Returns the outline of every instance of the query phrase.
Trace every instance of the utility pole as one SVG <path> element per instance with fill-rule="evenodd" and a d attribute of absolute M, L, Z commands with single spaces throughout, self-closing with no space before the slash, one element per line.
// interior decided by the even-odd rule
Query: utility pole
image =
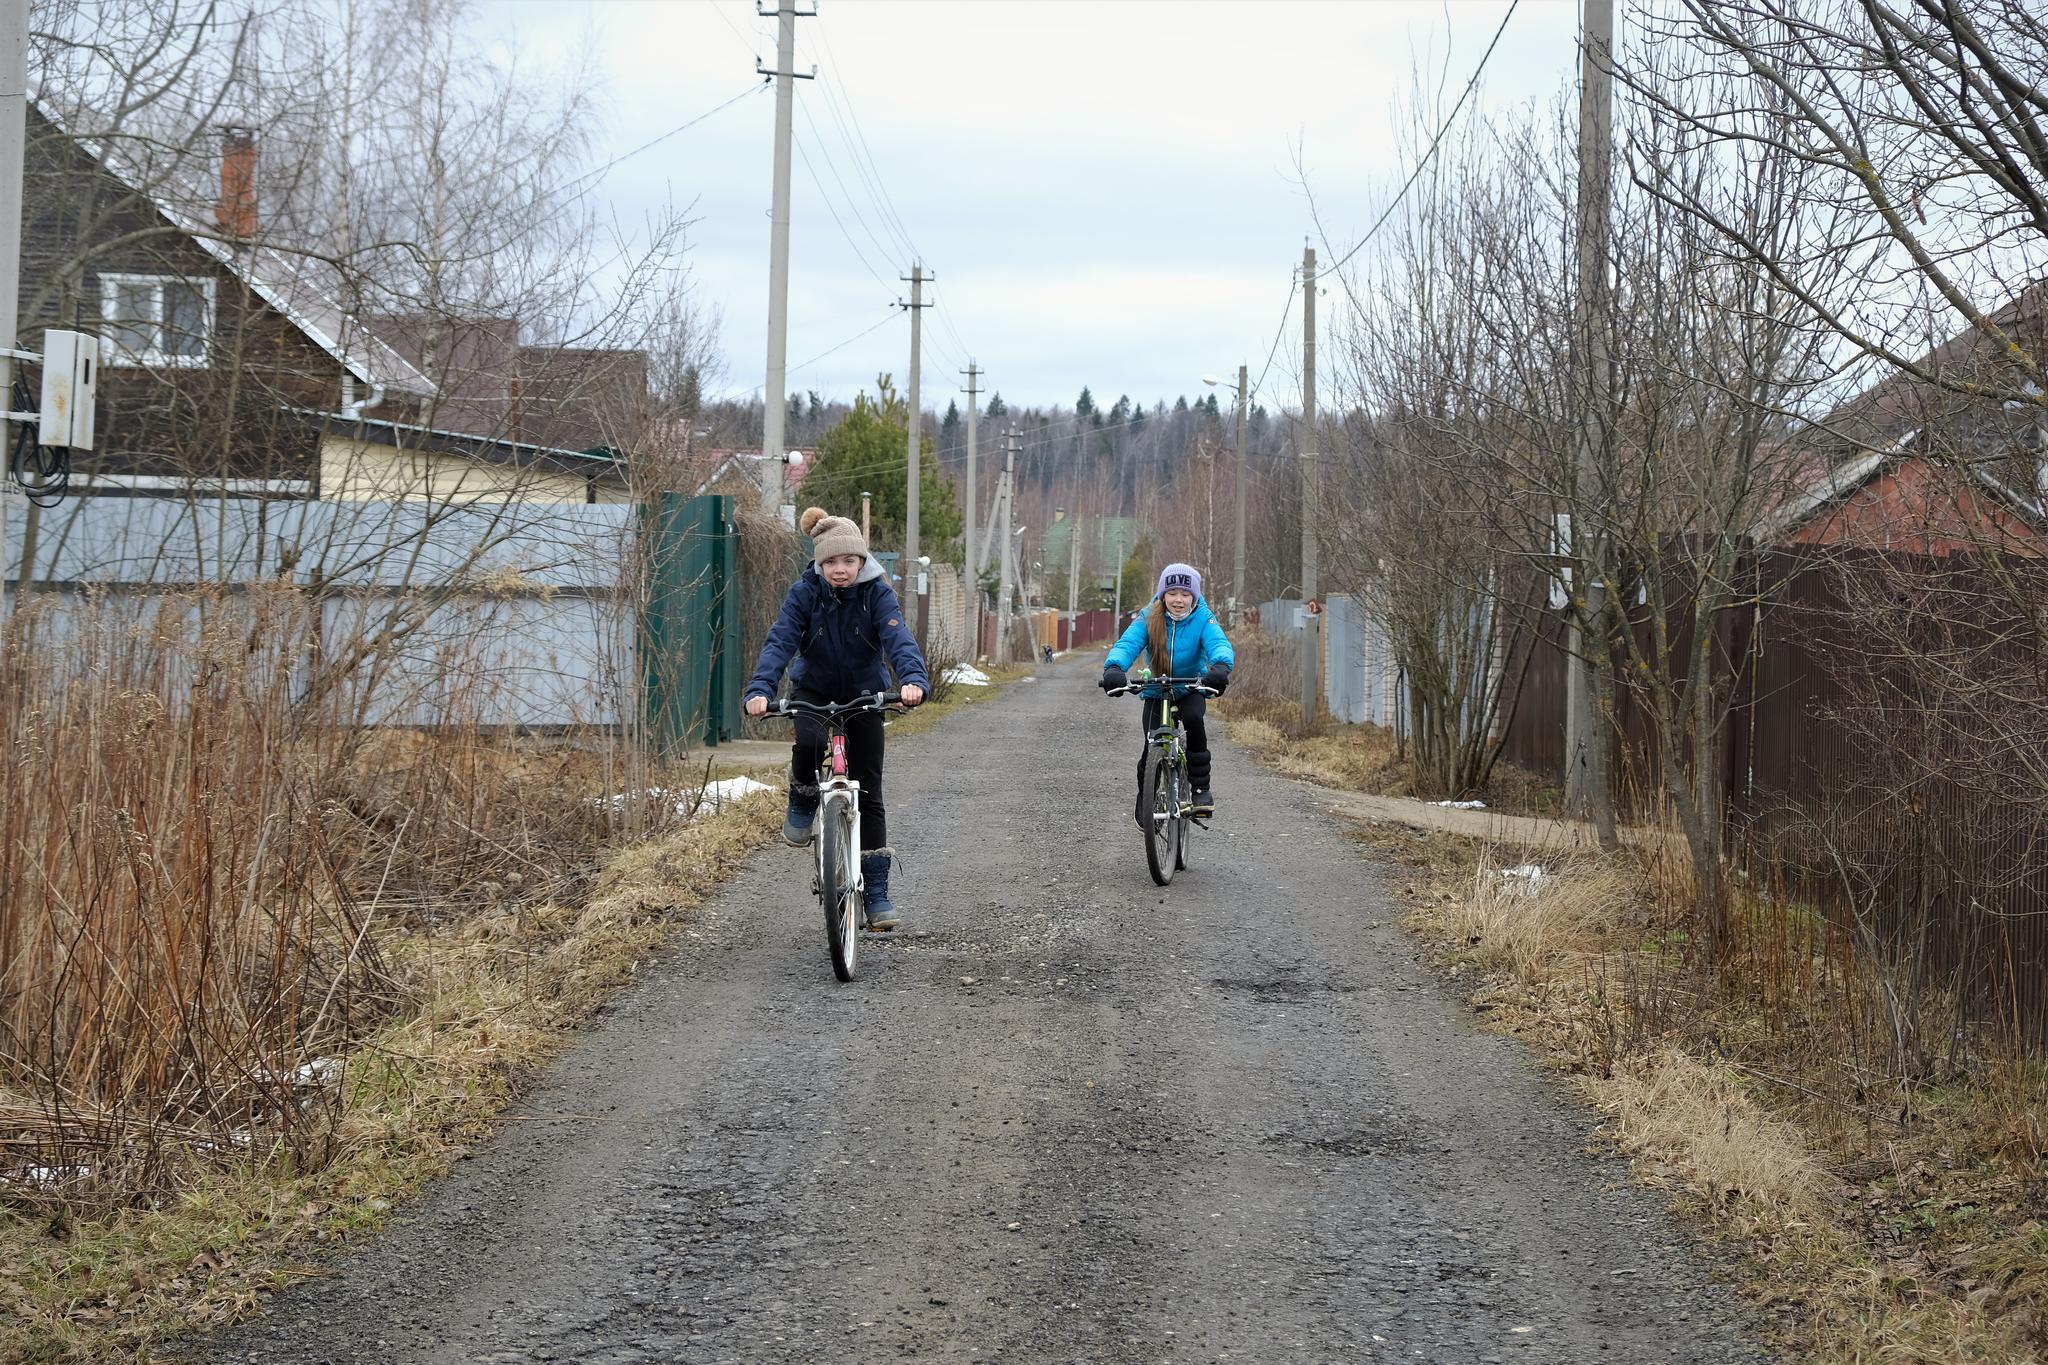
<path fill-rule="evenodd" d="M 1316 604 L 1317 584 L 1317 551 L 1316 516 L 1319 498 L 1319 457 L 1317 453 L 1315 390 L 1315 303 L 1317 282 L 1314 249 L 1305 245 L 1302 268 L 1302 283 L 1304 303 L 1302 433 L 1300 455 L 1301 527 L 1301 589 L 1304 613 L 1301 646 L 1301 723 L 1305 730 L 1314 723 L 1318 709 L 1321 620 Z"/>
<path fill-rule="evenodd" d="M 778 17 L 777 65 L 772 72 L 756 61 L 756 71 L 777 80 L 771 221 L 771 251 L 767 355 L 764 391 L 764 423 L 762 489 L 763 508 L 770 516 L 778 516 L 782 500 L 786 454 L 784 443 L 787 331 L 788 261 L 790 212 L 790 154 L 793 114 L 793 79 L 812 79 L 816 73 L 802 74 L 794 72 L 795 22 L 798 17 L 815 17 L 815 11 L 797 11 L 793 0 L 777 0 L 774 10 L 757 6 L 757 15 Z"/>
<path fill-rule="evenodd" d="M 1121 614 L 1123 570 L 1124 566 L 1122 534 L 1122 523 L 1120 519 L 1114 556 L 1113 573 L 1114 578 L 1112 634 L 1113 638 L 1121 634 Z"/>
<path fill-rule="evenodd" d="M 970 400 L 967 415 L 966 492 L 963 502 L 965 525 L 964 559 L 971 573 L 977 561 L 975 503 L 978 494 L 977 477 L 977 379 L 981 373 L 971 357 L 970 364 L 966 371 L 968 381 L 965 391 Z"/>
<path fill-rule="evenodd" d="M 862 535 L 864 541 L 869 540 L 871 536 L 871 509 L 872 491 L 863 490 L 861 494 L 862 504 Z"/>
<path fill-rule="evenodd" d="M 0 409 L 11 411 L 18 327 L 21 230 L 24 202 L 25 119 L 27 99 L 28 0 L 0 0 Z M 7 539 L 6 516 L 14 495 L 11 470 L 0 469 L 0 591 L 4 591 Z M 0 421 L 0 447 L 11 445 L 12 429 Z M 25 585 L 29 577 L 25 564 L 17 585 Z"/>
<path fill-rule="evenodd" d="M 978 559 L 976 542 L 977 458 L 977 388 L 978 368 L 970 356 L 966 390 L 969 401 L 967 417 L 966 489 L 963 501 L 965 539 L 963 547 L 965 599 L 967 606 L 967 627 L 970 660 L 979 650 L 982 603 L 976 566 Z"/>
<path fill-rule="evenodd" d="M 1068 648 L 1073 647 L 1078 615 L 1078 579 L 1080 563 L 1080 545 L 1079 518 L 1077 514 L 1069 518 L 1070 561 L 1069 570 L 1069 588 L 1067 609 L 1068 621 Z"/>
<path fill-rule="evenodd" d="M 1240 621 L 1245 593 L 1245 531 L 1247 474 L 1246 470 L 1248 417 L 1248 372 L 1246 364 L 1239 367 L 1236 442 L 1236 485 L 1235 540 L 1229 611 L 1229 626 L 1235 631 Z"/>
<path fill-rule="evenodd" d="M 1618 844 L 1607 763 L 1608 746 L 1594 706 L 1598 673 L 1593 658 L 1609 648 L 1604 627 L 1604 525 L 1608 512 L 1608 373 L 1612 319 L 1607 274 L 1611 201 L 1613 0 L 1584 0 L 1582 12 L 1578 190 L 1578 324 L 1575 348 L 1580 412 L 1570 544 L 1563 551 L 1575 568 L 1569 638 L 1565 794 L 1570 813 L 1595 820 L 1603 848 Z"/>
<path fill-rule="evenodd" d="M 921 413 L 921 310 L 928 306 L 922 300 L 922 286 L 926 278 L 921 264 L 914 263 L 910 277 L 911 298 L 907 306 L 911 321 L 907 427 L 907 512 L 903 558 L 905 575 L 915 574 L 914 586 L 906 576 L 906 586 L 916 593 L 915 630 L 920 647 L 926 644 L 928 632 L 928 599 L 926 577 L 918 561 L 920 553 Z"/>
<path fill-rule="evenodd" d="M 1001 528 L 1000 565 L 997 617 L 996 659 L 999 666 L 1006 666 L 1011 660 L 1011 615 L 1012 593 L 1016 579 L 1012 529 L 1015 443 L 1017 438 L 1013 432 L 1006 441 L 1005 466 L 1001 484 Z"/>

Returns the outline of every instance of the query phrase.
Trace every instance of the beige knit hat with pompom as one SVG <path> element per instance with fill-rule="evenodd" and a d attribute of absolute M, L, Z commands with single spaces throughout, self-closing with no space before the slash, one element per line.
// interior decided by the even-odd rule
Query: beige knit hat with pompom
<path fill-rule="evenodd" d="M 836 555 L 853 554 L 865 557 L 869 554 L 867 542 L 858 525 L 850 519 L 829 515 L 821 508 L 813 506 L 804 510 L 799 520 L 800 531 L 814 541 L 814 561 L 819 564 Z"/>

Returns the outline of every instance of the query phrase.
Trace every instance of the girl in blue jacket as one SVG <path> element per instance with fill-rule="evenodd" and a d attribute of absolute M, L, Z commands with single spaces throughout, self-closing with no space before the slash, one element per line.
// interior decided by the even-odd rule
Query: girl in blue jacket
<path fill-rule="evenodd" d="M 1200 572 L 1185 563 L 1171 563 L 1161 573 L 1155 598 L 1109 651 L 1100 685 L 1107 690 L 1127 685 L 1127 671 L 1143 651 L 1155 676 L 1201 677 L 1204 685 L 1220 694 L 1227 688 L 1235 651 L 1202 597 Z M 1185 686 L 1174 687 L 1176 708 L 1187 734 L 1189 778 L 1194 788 L 1194 814 L 1203 818 L 1214 814 L 1211 762 L 1205 727 L 1206 696 Z M 1142 725 L 1147 733 L 1161 722 L 1164 688 L 1146 689 Z M 1145 821 L 1143 790 L 1139 791 L 1139 824 Z M 1141 751 L 1138 776 L 1143 780 L 1143 755 Z"/>
<path fill-rule="evenodd" d="M 907 707 L 919 704 L 930 684 L 926 665 L 895 594 L 856 523 L 814 507 L 805 510 L 798 525 L 814 543 L 814 561 L 790 588 L 744 694 L 747 715 L 764 716 L 787 667 L 794 698 L 815 704 L 840 703 L 890 689 L 890 671 Z M 871 930 L 891 930 L 901 922 L 888 890 L 894 852 L 888 847 L 883 787 L 884 727 L 879 711 L 851 715 L 846 722 L 848 770 L 861 789 L 861 837 L 865 920 Z M 793 845 L 807 845 L 814 836 L 819 794 L 815 781 L 826 742 L 826 725 L 815 716 L 794 716 L 795 731 L 784 838 Z"/>

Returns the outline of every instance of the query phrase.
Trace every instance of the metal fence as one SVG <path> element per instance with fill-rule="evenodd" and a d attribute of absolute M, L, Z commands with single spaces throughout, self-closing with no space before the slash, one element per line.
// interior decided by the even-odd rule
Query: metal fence
<path fill-rule="evenodd" d="M 1714 686 L 1726 702 L 1713 757 L 1723 776 L 1728 847 L 1753 879 L 1820 910 L 1870 958 L 1913 976 L 1916 989 L 1947 992 L 2022 1028 L 2038 1042 L 2048 1038 L 2048 827 L 2033 754 L 2048 750 L 2048 653 L 2020 601 L 2048 598 L 2048 577 L 2040 568 L 1994 575 L 1965 561 L 1838 549 L 1763 554 L 1742 566 L 1756 596 L 1716 616 Z M 1503 739 L 1503 757 L 1547 773 L 1563 768 L 1567 669 L 1562 620 L 1554 613 L 1534 637 L 1518 709 Z M 1612 727 L 1623 808 L 1630 819 L 1656 819 L 1664 807 L 1653 717 L 1640 689 L 1622 686 Z M 1957 689 L 1981 685 L 1992 697 L 2012 750 L 2010 786 L 2000 790 L 1998 735 L 1964 733 L 1983 717 L 1950 706 Z M 1898 615 L 1915 596 L 1933 603 L 1923 623 L 1900 627 Z M 1633 623 L 1646 643 L 1650 624 Z M 1971 668 L 1996 670 L 1973 681 Z"/>
<path fill-rule="evenodd" d="M 332 640 L 362 639 L 403 611 L 408 619 L 365 663 L 379 678 L 362 714 L 367 724 L 411 726 L 442 724 L 459 698 L 466 719 L 489 725 L 545 729 L 620 724 L 635 644 L 620 577 L 632 560 L 632 505 L 506 503 L 455 508 L 419 502 L 346 502 L 88 497 L 35 513 L 11 499 L 7 524 L 6 606 L 16 609 L 24 554 L 31 556 L 27 585 L 54 640 L 181 589 L 238 588 L 283 581 L 321 592 L 321 637 Z"/>

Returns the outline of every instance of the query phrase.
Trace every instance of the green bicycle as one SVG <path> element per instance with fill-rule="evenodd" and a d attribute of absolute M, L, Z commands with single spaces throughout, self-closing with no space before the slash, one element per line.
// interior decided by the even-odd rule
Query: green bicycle
<path fill-rule="evenodd" d="M 1198 677 L 1153 676 L 1139 673 L 1126 686 L 1109 690 L 1111 696 L 1137 695 L 1160 706 L 1157 721 L 1148 724 L 1140 783 L 1138 822 L 1144 835 L 1147 866 L 1156 885 L 1167 886 L 1177 871 L 1191 866 L 1190 828 L 1207 826 L 1194 815 L 1193 792 L 1187 768 L 1185 731 L 1177 714 L 1173 689 L 1181 686 L 1210 697 L 1218 694 Z M 1165 689 L 1156 697 L 1145 696 L 1153 688 Z"/>

